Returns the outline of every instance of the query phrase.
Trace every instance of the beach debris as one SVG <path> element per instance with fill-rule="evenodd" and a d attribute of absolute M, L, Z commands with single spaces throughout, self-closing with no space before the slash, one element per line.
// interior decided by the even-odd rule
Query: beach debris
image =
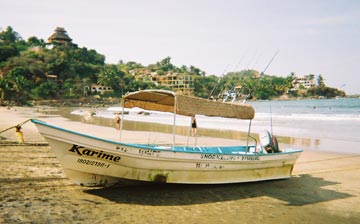
<path fill-rule="evenodd" d="M 89 121 L 93 119 L 93 116 L 97 115 L 96 114 L 96 112 L 92 111 L 85 111 L 83 117 L 86 121 Z"/>
<path fill-rule="evenodd" d="M 145 111 L 141 111 L 136 114 L 147 116 L 151 115 L 150 114 L 150 113 Z"/>

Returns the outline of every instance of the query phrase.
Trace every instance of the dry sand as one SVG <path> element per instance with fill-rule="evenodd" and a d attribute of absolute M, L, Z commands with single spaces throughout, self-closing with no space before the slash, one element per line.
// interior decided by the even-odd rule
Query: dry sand
<path fill-rule="evenodd" d="M 33 145 L 4 144 L 4 141 L 0 146 L 0 223 L 178 223 L 314 223 L 360 223 L 360 155 L 322 152 L 306 149 L 299 159 L 293 173 L 293 178 L 284 180 L 218 185 L 176 185 L 170 184 L 158 185 L 119 186 L 107 188 L 93 188 L 74 185 L 66 178 L 56 158 L 47 145 Z M 74 122 L 66 122 L 63 118 L 56 116 L 46 116 L 34 108 L 14 108 L 8 109 L 0 106 L 0 131 L 30 118 L 37 118 L 74 126 Z M 40 143 L 44 141 L 32 123 L 26 123 L 23 127 L 25 143 Z M 0 134 L 6 142 L 17 141 L 14 129 Z M 95 127 L 77 124 L 78 130 Z M 134 136 L 130 131 L 123 138 Z M 104 127 L 97 127 L 108 132 L 111 129 Z M 137 135 L 151 139 L 142 132 Z M 115 138 L 119 138 L 114 128 L 114 134 Z"/>

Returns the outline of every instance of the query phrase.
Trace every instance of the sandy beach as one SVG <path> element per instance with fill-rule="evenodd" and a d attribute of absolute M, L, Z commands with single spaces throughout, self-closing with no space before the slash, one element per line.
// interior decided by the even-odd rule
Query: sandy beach
<path fill-rule="evenodd" d="M 127 185 L 104 188 L 100 187 L 83 187 L 72 184 L 65 176 L 57 159 L 32 123 L 28 122 L 23 127 L 25 144 L 18 144 L 14 129 L 0 134 L 0 201 L 0 223 L 178 223 L 290 223 L 360 223 L 360 154 L 352 154 L 334 153 L 335 149 L 330 152 L 313 150 L 306 145 L 296 145 L 304 150 L 295 167 L 292 178 L 284 180 L 218 185 L 177 185 L 171 184 Z M 118 140 L 119 136 L 114 128 L 69 121 L 53 113 L 43 113 L 53 108 L 12 108 L 0 107 L 0 131 L 31 118 L 37 118 L 67 127 L 76 127 L 78 131 L 95 131 L 101 135 L 113 134 L 111 138 Z M 122 137 L 136 142 L 140 137 L 162 141 L 162 134 L 150 135 L 144 132 L 137 132 L 136 138 L 132 131 L 126 131 Z M 210 141 L 208 137 L 203 137 L 198 140 L 200 144 Z M 212 141 L 224 141 L 219 138 Z M 232 140 L 225 140 L 231 145 Z M 336 147 L 329 144 L 327 147 Z"/>

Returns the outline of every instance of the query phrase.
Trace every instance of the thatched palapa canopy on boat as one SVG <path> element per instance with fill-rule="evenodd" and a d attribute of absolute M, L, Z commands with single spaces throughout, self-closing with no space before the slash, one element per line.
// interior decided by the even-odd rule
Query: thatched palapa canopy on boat
<path fill-rule="evenodd" d="M 147 110 L 151 110 L 174 113 L 182 115 L 189 116 L 196 114 L 221 117 L 244 119 L 253 119 L 255 112 L 251 106 L 243 104 L 231 103 L 225 103 L 189 96 L 177 94 L 171 91 L 161 90 L 143 90 L 128 94 L 123 96 L 121 105 L 128 108 L 138 107 Z"/>

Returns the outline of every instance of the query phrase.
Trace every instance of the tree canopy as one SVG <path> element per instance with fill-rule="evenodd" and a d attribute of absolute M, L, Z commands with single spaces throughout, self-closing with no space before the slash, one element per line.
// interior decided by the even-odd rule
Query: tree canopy
<path fill-rule="evenodd" d="M 12 102 L 16 104 L 24 104 L 31 100 L 73 98 L 77 98 L 91 95 L 89 87 L 93 84 L 97 84 L 110 87 L 114 90 L 106 95 L 118 97 L 127 92 L 151 88 L 167 88 L 150 81 L 136 81 L 131 72 L 135 69 L 143 69 L 155 72 L 160 75 L 164 75 L 169 72 L 187 74 L 193 76 L 194 95 L 205 98 L 212 96 L 219 96 L 232 89 L 239 87 L 239 94 L 251 94 L 258 99 L 267 99 L 287 94 L 292 87 L 292 83 L 295 77 L 294 72 L 285 77 L 270 76 L 253 70 L 246 70 L 228 73 L 222 77 L 211 75 L 205 75 L 204 71 L 192 65 L 178 67 L 171 63 L 171 57 L 167 57 L 153 64 L 145 66 L 133 61 L 125 62 L 120 60 L 118 64 L 105 64 L 105 55 L 99 54 L 96 50 L 79 47 L 73 43 L 66 45 L 51 43 L 51 46 L 43 40 L 33 36 L 24 41 L 10 26 L 0 32 L 0 104 L 7 102 Z M 334 89 L 325 86 L 324 79 L 321 75 L 317 78 L 318 86 L 308 90 L 307 96 L 321 95 L 326 97 L 345 96 L 344 92 Z M 310 74 L 308 78 L 315 79 L 314 75 Z M 292 93 L 295 97 L 298 93 Z"/>

